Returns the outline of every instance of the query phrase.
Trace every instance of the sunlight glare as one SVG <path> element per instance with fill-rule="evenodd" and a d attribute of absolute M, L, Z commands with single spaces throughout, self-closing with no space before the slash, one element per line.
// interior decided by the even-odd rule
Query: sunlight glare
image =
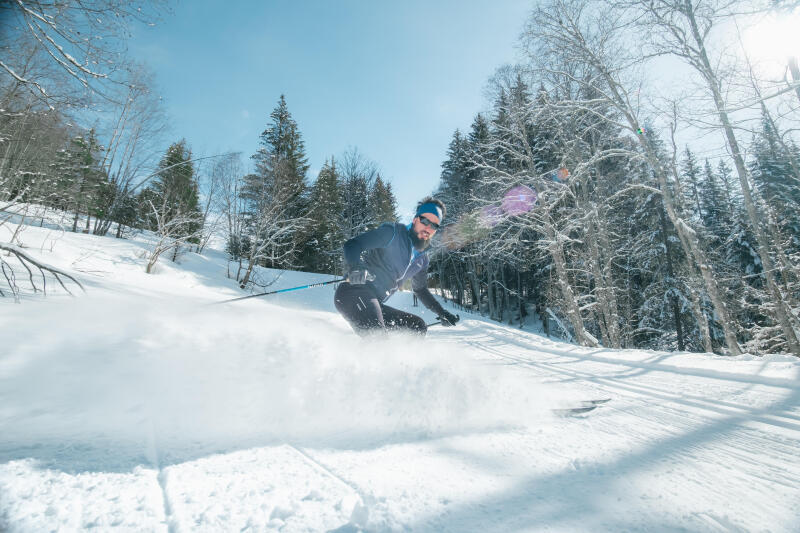
<path fill-rule="evenodd" d="M 749 28 L 744 32 L 743 43 L 747 54 L 754 60 L 758 62 L 777 62 L 785 66 L 788 56 L 800 56 L 800 8 L 790 12 L 783 12 L 770 14 Z"/>

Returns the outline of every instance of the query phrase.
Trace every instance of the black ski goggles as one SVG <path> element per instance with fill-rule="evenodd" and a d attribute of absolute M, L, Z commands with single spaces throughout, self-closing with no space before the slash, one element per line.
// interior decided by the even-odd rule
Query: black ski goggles
<path fill-rule="evenodd" d="M 432 221 L 426 217 L 422 215 L 418 215 L 418 219 L 419 218 L 421 223 L 426 226 L 435 229 L 433 230 L 438 230 L 440 229 L 440 225 Z"/>

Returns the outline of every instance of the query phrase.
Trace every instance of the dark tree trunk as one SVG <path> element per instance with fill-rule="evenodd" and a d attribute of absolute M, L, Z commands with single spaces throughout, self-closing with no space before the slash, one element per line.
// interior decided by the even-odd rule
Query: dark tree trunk
<path fill-rule="evenodd" d="M 668 274 L 671 280 L 672 289 L 675 289 L 674 282 L 674 274 L 667 232 L 666 216 L 663 207 L 658 206 L 662 229 L 662 238 L 664 246 L 664 253 Z M 677 296 L 673 293 L 670 299 L 672 304 L 676 332 L 679 351 L 685 351 L 685 346 L 682 327 L 682 323 L 680 313 L 680 308 Z"/>

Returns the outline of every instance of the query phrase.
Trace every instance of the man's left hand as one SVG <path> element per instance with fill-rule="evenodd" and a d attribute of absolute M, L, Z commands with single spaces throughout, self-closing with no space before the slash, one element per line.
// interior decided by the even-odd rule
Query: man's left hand
<path fill-rule="evenodd" d="M 460 320 L 460 317 L 451 313 L 444 311 L 444 313 L 439 316 L 440 321 L 442 326 L 448 327 L 453 326 Z"/>

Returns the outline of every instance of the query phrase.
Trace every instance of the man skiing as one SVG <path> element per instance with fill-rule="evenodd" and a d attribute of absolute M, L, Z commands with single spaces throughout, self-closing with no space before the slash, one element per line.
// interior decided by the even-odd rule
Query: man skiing
<path fill-rule="evenodd" d="M 422 303 L 437 315 L 443 326 L 453 326 L 459 318 L 445 310 L 427 288 L 427 271 L 429 260 L 426 251 L 446 214 L 446 208 L 440 200 L 427 196 L 417 206 L 415 217 L 409 225 L 397 223 L 385 223 L 377 228 L 354 237 L 344 244 L 344 257 L 346 272 L 346 281 L 340 284 L 335 293 L 335 307 L 359 335 L 390 330 L 415 332 L 424 335 L 428 328 L 421 317 L 384 305 L 385 301 L 395 292 L 404 281 L 411 278 L 413 291 Z"/>

